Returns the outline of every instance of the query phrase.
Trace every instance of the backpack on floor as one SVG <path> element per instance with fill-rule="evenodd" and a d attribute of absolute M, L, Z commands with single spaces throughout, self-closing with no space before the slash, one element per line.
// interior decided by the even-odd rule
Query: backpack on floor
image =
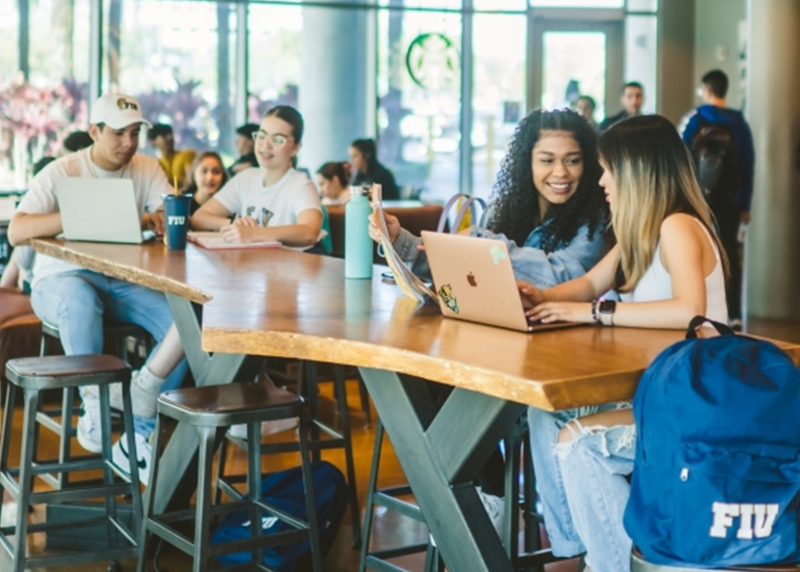
<path fill-rule="evenodd" d="M 664 350 L 643 374 L 632 404 L 637 431 L 636 452 L 630 497 L 624 517 L 625 529 L 646 560 L 654 564 L 705 567 L 723 567 L 797 561 L 800 488 L 800 371 L 787 354 L 771 343 L 734 333 L 725 325 L 713 323 L 722 336 L 698 340 L 694 329 L 707 320 L 697 316 L 690 325 L 687 339 Z"/>
<path fill-rule="evenodd" d="M 311 470 L 321 552 L 323 558 L 332 545 L 347 507 L 348 487 L 344 476 L 338 468 L 327 462 L 312 463 Z M 302 520 L 307 519 L 302 473 L 300 466 L 267 476 L 262 482 L 262 498 L 265 503 Z M 264 549 L 264 565 L 279 572 L 297 572 L 311 569 L 311 558 L 310 541 L 304 540 L 298 543 Z M 251 538 L 249 511 L 244 510 L 228 513 L 213 532 L 211 545 L 230 541 Z M 274 534 L 297 529 L 279 520 L 262 514 L 262 530 L 264 534 Z M 218 564 L 227 566 L 252 562 L 252 552 L 246 551 L 217 557 Z"/>

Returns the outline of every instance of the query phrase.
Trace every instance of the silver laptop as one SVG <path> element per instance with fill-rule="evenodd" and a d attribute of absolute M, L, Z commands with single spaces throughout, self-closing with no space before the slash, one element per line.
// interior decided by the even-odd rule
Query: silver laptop
<path fill-rule="evenodd" d="M 139 244 L 143 241 L 140 217 L 135 198 L 133 181 L 129 179 L 63 178 L 56 181 L 56 189 L 62 220 L 64 238 L 69 240 Z"/>
<path fill-rule="evenodd" d="M 521 301 L 506 244 L 502 241 L 476 237 L 426 231 L 421 232 L 442 313 L 447 317 L 477 322 L 516 330 L 529 332 L 575 325 L 571 321 L 545 324 L 528 321 Z"/>

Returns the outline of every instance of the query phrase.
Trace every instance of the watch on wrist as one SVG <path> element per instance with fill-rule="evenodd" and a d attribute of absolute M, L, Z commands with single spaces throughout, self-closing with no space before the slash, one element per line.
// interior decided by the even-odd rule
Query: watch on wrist
<path fill-rule="evenodd" d="M 598 314 L 600 323 L 606 326 L 610 326 L 613 325 L 613 315 L 616 309 L 617 302 L 613 300 L 600 300 L 598 307 Z"/>

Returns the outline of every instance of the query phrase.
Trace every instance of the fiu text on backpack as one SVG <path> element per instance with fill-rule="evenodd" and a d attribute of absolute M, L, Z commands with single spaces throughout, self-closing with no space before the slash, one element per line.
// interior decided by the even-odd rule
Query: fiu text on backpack
<path fill-rule="evenodd" d="M 312 477 L 321 552 L 323 557 L 332 545 L 347 507 L 348 489 L 345 478 L 339 469 L 326 461 L 312 463 Z M 262 499 L 265 503 L 301 520 L 307 520 L 307 514 L 301 467 L 296 467 L 267 476 L 262 482 Z M 282 572 L 299 572 L 311 569 L 310 541 L 304 540 L 299 543 L 264 549 L 264 566 Z M 224 517 L 213 533 L 211 544 L 218 544 L 230 541 L 251 538 L 249 510 L 231 512 Z M 276 518 L 262 515 L 262 533 L 275 534 L 296 529 Z M 228 566 L 252 562 L 252 552 L 248 551 L 218 557 L 218 564 Z"/>
<path fill-rule="evenodd" d="M 646 560 L 654 564 L 711 567 L 761 564 L 799 560 L 798 529 L 800 490 L 800 371 L 783 351 L 769 342 L 735 334 L 726 326 L 713 323 L 723 336 L 696 340 L 695 328 L 706 320 L 700 316 L 692 321 L 686 340 L 669 347 L 657 357 L 643 375 L 634 398 L 633 409 L 637 431 L 635 460 L 630 497 L 624 517 L 625 529 Z"/>
<path fill-rule="evenodd" d="M 706 122 L 702 122 L 691 144 L 691 150 L 695 165 L 698 182 L 711 208 L 726 206 L 732 197 L 736 187 L 737 173 L 734 141 L 729 127 L 725 124 L 713 124 Z"/>

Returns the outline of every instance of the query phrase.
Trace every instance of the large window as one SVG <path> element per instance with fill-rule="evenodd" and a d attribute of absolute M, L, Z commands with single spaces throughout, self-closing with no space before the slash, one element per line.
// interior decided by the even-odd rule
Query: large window
<path fill-rule="evenodd" d="M 4 40 L 0 52 L 0 188 L 25 188 L 34 164 L 46 155 L 53 156 L 61 152 L 61 139 L 75 129 L 85 129 L 87 121 L 87 96 L 89 45 L 89 0 L 31 0 L 18 9 L 16 2 L 10 4 L 10 12 L 4 11 L 0 31 Z M 28 42 L 21 41 L 19 31 L 21 23 L 27 25 Z"/>
<path fill-rule="evenodd" d="M 379 159 L 393 171 L 399 186 L 421 189 L 429 198 L 445 198 L 457 190 L 460 158 L 461 78 L 460 62 L 461 44 L 461 18 L 458 14 L 393 11 L 381 11 L 378 15 L 378 119 Z"/>
<path fill-rule="evenodd" d="M 303 9 L 299 7 L 261 4 L 249 6 L 248 25 L 248 115 L 248 120 L 259 124 L 265 112 L 275 105 L 281 104 L 285 105 L 298 106 L 298 91 L 301 75 L 301 44 L 303 25 Z"/>
<path fill-rule="evenodd" d="M 472 131 L 471 135 L 473 176 L 472 181 L 473 194 L 483 197 L 489 197 L 508 145 L 518 123 L 526 114 L 525 102 L 526 92 L 525 54 L 526 46 L 526 18 L 522 15 L 475 14 L 473 18 L 473 63 L 474 73 L 472 107 Z M 501 43 L 496 40 L 500 37 L 504 38 Z"/>
<path fill-rule="evenodd" d="M 214 149 L 231 154 L 234 126 L 233 113 L 236 23 L 234 5 L 222 2 L 191 2 L 175 0 L 107 0 L 106 16 L 105 69 L 103 91 L 119 91 L 139 98 L 146 118 L 153 123 L 159 122 L 172 124 L 177 148 L 190 148 L 198 150 Z"/>
<path fill-rule="evenodd" d="M 606 105 L 615 110 L 619 84 L 633 78 L 645 83 L 648 111 L 656 109 L 657 0 L 450 0 L 326 0 L 309 4 L 303 0 L 102 0 L 102 22 L 95 25 L 90 10 L 97 0 L 10 0 L 0 23 L 0 189 L 25 188 L 35 160 L 60 153 L 60 142 L 71 130 L 87 128 L 91 90 L 128 93 L 141 99 L 147 120 L 172 124 L 178 148 L 215 149 L 231 161 L 235 129 L 241 121 L 259 122 L 269 108 L 280 103 L 297 107 L 307 120 L 300 165 L 313 172 L 325 161 L 347 159 L 347 147 L 355 138 L 374 137 L 378 144 L 378 159 L 393 171 L 404 197 L 421 191 L 423 199 L 442 200 L 459 190 L 489 197 L 517 123 L 536 106 L 559 107 L 569 104 L 578 92 L 594 96 L 599 120 Z M 100 36 L 100 61 L 90 62 L 92 35 Z M 154 155 L 155 150 L 145 143 L 143 151 Z"/>

